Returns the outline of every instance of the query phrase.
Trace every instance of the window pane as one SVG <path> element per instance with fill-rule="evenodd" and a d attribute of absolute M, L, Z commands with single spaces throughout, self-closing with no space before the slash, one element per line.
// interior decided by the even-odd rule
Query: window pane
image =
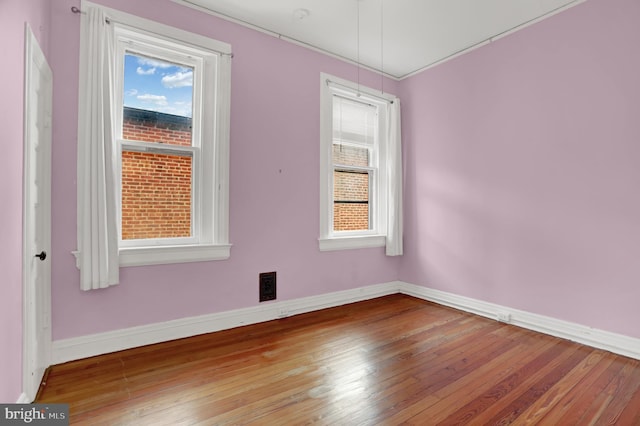
<path fill-rule="evenodd" d="M 142 152 L 122 151 L 122 240 L 136 239 L 188 237 L 192 235 L 191 222 L 192 206 L 192 158 L 188 156 Z"/>
<path fill-rule="evenodd" d="M 369 166 L 370 150 L 367 148 L 356 147 L 337 143 L 333 143 L 333 164 L 336 164 L 352 166 L 360 166 L 367 167 Z"/>
<path fill-rule="evenodd" d="M 366 230 L 370 229 L 370 205 L 369 198 L 370 176 L 369 172 L 342 170 L 334 170 L 334 231 L 362 230 Z"/>
<path fill-rule="evenodd" d="M 123 138 L 127 140 L 162 143 L 176 145 L 191 146 L 192 142 L 193 76 L 193 68 L 175 63 L 126 52 L 124 64 L 124 79 Z"/>

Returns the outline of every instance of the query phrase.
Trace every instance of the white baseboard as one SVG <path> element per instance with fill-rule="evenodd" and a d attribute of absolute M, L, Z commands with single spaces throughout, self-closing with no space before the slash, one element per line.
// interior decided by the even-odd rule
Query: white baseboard
<path fill-rule="evenodd" d="M 401 293 L 485 317 L 497 320 L 501 317 L 504 322 L 528 329 L 566 339 L 640 360 L 640 339 L 595 329 L 589 327 L 445 292 L 403 282 L 396 281 L 387 283 L 287 301 L 277 302 L 269 302 L 259 306 L 141 326 L 67 339 L 54 341 L 52 363 L 56 364 L 136 347 L 203 334 L 266 321 L 370 299 L 396 293 Z"/>
<path fill-rule="evenodd" d="M 482 301 L 407 283 L 400 283 L 399 292 L 446 306 L 507 323 L 535 331 L 569 340 L 629 357 L 640 360 L 640 339 L 605 331 L 578 324 Z"/>
<path fill-rule="evenodd" d="M 386 283 L 288 301 L 276 302 L 268 302 L 259 306 L 218 313 L 186 318 L 160 323 L 54 341 L 52 349 L 52 363 L 56 364 L 136 347 L 218 331 L 267 321 L 294 315 L 398 293 L 399 282 Z"/>

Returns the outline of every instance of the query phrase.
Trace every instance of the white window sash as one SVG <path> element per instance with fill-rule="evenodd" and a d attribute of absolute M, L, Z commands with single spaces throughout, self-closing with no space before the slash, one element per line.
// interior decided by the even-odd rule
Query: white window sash
<path fill-rule="evenodd" d="M 377 125 L 367 122 L 365 126 L 360 126 L 361 123 L 351 123 L 347 120 L 340 120 L 340 129 L 334 129 L 336 115 L 335 106 L 342 108 L 351 103 L 351 109 L 364 109 L 373 105 L 354 98 L 354 93 L 332 93 L 332 132 L 334 136 L 332 143 L 343 140 L 345 135 L 343 125 L 353 132 L 348 133 L 349 139 L 345 144 L 355 147 L 369 149 L 369 166 L 347 166 L 332 162 L 333 173 L 331 173 L 332 187 L 328 208 L 331 212 L 331 217 L 329 237 L 361 236 L 382 234 L 381 230 L 380 215 L 378 210 L 380 185 L 377 177 L 379 173 L 379 162 L 380 138 L 375 136 L 373 132 Z M 368 229 L 348 231 L 336 231 L 333 213 L 336 201 L 335 196 L 335 184 L 333 180 L 335 176 L 335 171 L 359 171 L 366 172 L 369 178 L 368 187 L 369 198 L 368 203 Z M 373 113 L 369 113 L 360 117 L 368 120 Z M 335 103 L 337 98 L 339 102 Z"/>
<path fill-rule="evenodd" d="M 199 244 L 200 228 L 200 220 L 199 207 L 201 203 L 201 195 L 199 189 L 200 176 L 199 172 L 200 168 L 200 149 L 196 147 L 165 144 L 161 143 L 130 141 L 131 140 L 118 140 L 119 150 L 119 168 L 118 176 L 120 176 L 120 191 L 122 184 L 122 152 L 138 152 L 160 154 L 166 155 L 190 157 L 192 161 L 191 176 L 191 237 L 169 238 L 122 239 L 121 232 L 119 235 L 119 248 L 137 247 L 171 246 L 190 245 Z M 118 223 L 122 223 L 122 193 L 121 190 L 118 199 Z"/>
<path fill-rule="evenodd" d="M 377 213 L 377 199 L 376 195 L 378 187 L 377 183 L 378 167 L 348 166 L 334 163 L 332 176 L 335 176 L 335 172 L 347 172 L 366 173 L 368 177 L 368 187 L 369 197 L 367 201 L 368 207 L 368 217 L 369 229 L 345 231 L 336 231 L 333 225 L 331 227 L 330 236 L 333 238 L 341 238 L 352 236 L 379 235 L 378 228 L 376 225 Z M 335 187 L 331 197 L 331 203 L 330 207 L 332 212 L 335 204 L 340 201 L 335 199 Z"/>

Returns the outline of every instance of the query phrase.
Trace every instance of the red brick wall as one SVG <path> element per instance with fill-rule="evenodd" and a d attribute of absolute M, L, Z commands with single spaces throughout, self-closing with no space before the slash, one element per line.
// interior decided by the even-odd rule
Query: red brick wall
<path fill-rule="evenodd" d="M 368 202 L 369 198 L 369 175 L 364 173 L 359 173 L 336 171 L 334 174 L 334 230 L 338 231 L 355 230 L 364 230 L 369 229 L 369 204 L 364 202 Z M 351 201 L 349 204 L 343 201 Z"/>
<path fill-rule="evenodd" d="M 191 237 L 192 169 L 192 157 L 152 153 L 124 151 L 122 155 L 122 240 L 133 239 L 184 237 Z M 191 146 L 191 120 L 187 118 L 125 108 L 123 124 L 123 138 L 129 140 L 163 143 L 186 146 Z"/>
<path fill-rule="evenodd" d="M 127 120 L 123 124 L 123 139 L 130 140 L 148 142 L 156 142 L 165 143 L 173 145 L 191 146 L 191 133 L 190 129 L 186 130 L 182 129 L 163 128 L 151 122 L 145 123 Z"/>
<path fill-rule="evenodd" d="M 368 226 L 369 204 L 346 204 L 334 203 L 334 230 L 338 231 L 361 230 L 366 230 L 370 228 Z"/>
<path fill-rule="evenodd" d="M 369 203 L 356 203 L 357 202 L 369 202 L 369 175 L 365 173 L 358 173 L 342 171 L 334 171 L 334 231 L 365 230 L 369 229 Z M 333 145 L 333 162 L 345 165 L 369 166 L 368 150 L 347 146 Z M 343 201 L 352 201 L 347 204 Z"/>

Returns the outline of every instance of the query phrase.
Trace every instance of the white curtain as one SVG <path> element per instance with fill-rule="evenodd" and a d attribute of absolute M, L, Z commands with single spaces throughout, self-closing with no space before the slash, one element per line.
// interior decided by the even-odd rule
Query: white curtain
<path fill-rule="evenodd" d="M 386 252 L 386 256 L 398 256 L 403 254 L 403 171 L 402 164 L 400 100 L 397 97 L 389 107 L 388 122 L 388 159 L 387 166 L 388 188 L 389 188 L 388 197 Z"/>
<path fill-rule="evenodd" d="M 86 11 L 81 27 L 81 52 L 83 52 L 80 74 L 83 87 L 80 88 L 78 143 L 78 249 L 81 290 L 87 290 L 103 288 L 119 283 L 118 230 L 116 203 L 116 149 L 114 137 L 113 109 L 112 105 L 114 72 L 113 68 L 114 42 L 113 27 L 107 23 L 103 12 L 100 8 L 90 7 Z"/>

